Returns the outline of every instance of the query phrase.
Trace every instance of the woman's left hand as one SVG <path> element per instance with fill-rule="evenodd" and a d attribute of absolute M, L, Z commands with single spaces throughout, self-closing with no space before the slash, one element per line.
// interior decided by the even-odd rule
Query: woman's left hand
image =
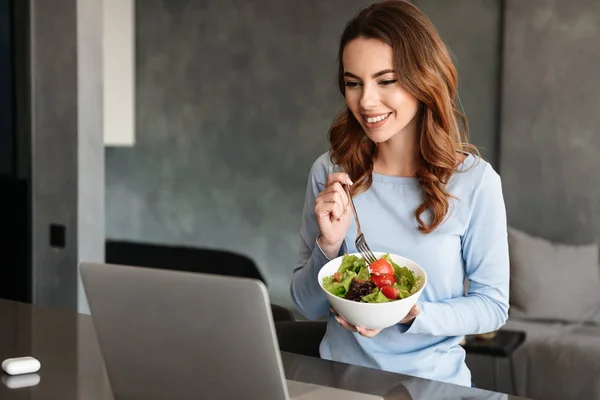
<path fill-rule="evenodd" d="M 348 322 L 338 315 L 335 310 L 331 307 L 331 312 L 335 315 L 336 321 L 343 327 L 348 330 L 352 332 L 356 332 L 365 337 L 370 338 L 375 336 L 380 333 L 382 329 L 370 329 L 353 325 Z M 415 304 L 405 318 L 398 322 L 404 324 L 410 323 L 420 312 L 419 305 Z"/>

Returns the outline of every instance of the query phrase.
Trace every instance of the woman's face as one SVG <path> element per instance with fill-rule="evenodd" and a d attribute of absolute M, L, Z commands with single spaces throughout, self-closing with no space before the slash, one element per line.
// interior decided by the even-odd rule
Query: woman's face
<path fill-rule="evenodd" d="M 401 87 L 394 71 L 392 49 L 387 44 L 375 39 L 356 38 L 347 44 L 343 53 L 343 60 L 345 87 L 345 99 L 348 107 L 362 126 L 368 137 L 375 143 L 382 143 L 389 140 L 399 133 L 416 134 L 415 124 L 411 124 L 418 110 L 418 100 Z"/>

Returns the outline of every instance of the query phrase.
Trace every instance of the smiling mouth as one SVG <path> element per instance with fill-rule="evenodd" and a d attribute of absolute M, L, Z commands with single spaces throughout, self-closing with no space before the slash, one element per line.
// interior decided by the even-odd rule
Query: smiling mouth
<path fill-rule="evenodd" d="M 380 123 L 388 118 L 391 113 L 391 112 L 383 114 L 376 116 L 368 116 L 370 117 L 363 116 L 363 120 L 368 124 L 373 125 Z"/>
<path fill-rule="evenodd" d="M 372 117 L 363 117 L 366 122 L 371 123 L 376 123 L 384 120 L 392 113 L 386 113 L 378 116 Z"/>

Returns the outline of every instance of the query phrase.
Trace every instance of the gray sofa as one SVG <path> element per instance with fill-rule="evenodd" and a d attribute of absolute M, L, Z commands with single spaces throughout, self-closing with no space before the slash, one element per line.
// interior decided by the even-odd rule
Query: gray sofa
<path fill-rule="evenodd" d="M 509 245 L 511 265 L 511 302 L 510 317 L 504 329 L 526 331 L 527 340 L 514 354 L 517 394 L 534 399 L 557 400 L 600 400 L 600 269 L 598 244 L 572 245 L 555 243 L 529 235 L 509 227 Z"/>

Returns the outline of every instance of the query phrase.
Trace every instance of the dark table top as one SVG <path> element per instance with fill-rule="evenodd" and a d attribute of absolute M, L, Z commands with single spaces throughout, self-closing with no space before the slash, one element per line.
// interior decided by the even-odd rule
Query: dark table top
<path fill-rule="evenodd" d="M 499 357 L 510 357 L 514 352 L 518 348 L 523 344 L 526 338 L 526 333 L 520 331 L 502 330 L 495 333 L 494 337 L 489 339 L 480 338 L 475 335 L 467 337 L 465 344 L 463 346 L 467 353 L 485 355 Z"/>
<path fill-rule="evenodd" d="M 0 299 L 0 363 L 3 359 L 31 355 L 40 360 L 42 367 L 36 376 L 10 377 L 1 370 L 0 399 L 5 400 L 71 399 L 102 400 L 114 399 L 96 337 L 91 316 L 29 305 Z M 335 362 L 289 353 L 281 352 L 287 379 L 351 390 L 383 396 L 387 399 L 408 400 L 426 399 L 517 400 L 523 398 L 484 390 L 464 387 Z M 21 383 L 19 378 L 40 380 L 35 386 L 20 388 L 10 388 Z"/>

